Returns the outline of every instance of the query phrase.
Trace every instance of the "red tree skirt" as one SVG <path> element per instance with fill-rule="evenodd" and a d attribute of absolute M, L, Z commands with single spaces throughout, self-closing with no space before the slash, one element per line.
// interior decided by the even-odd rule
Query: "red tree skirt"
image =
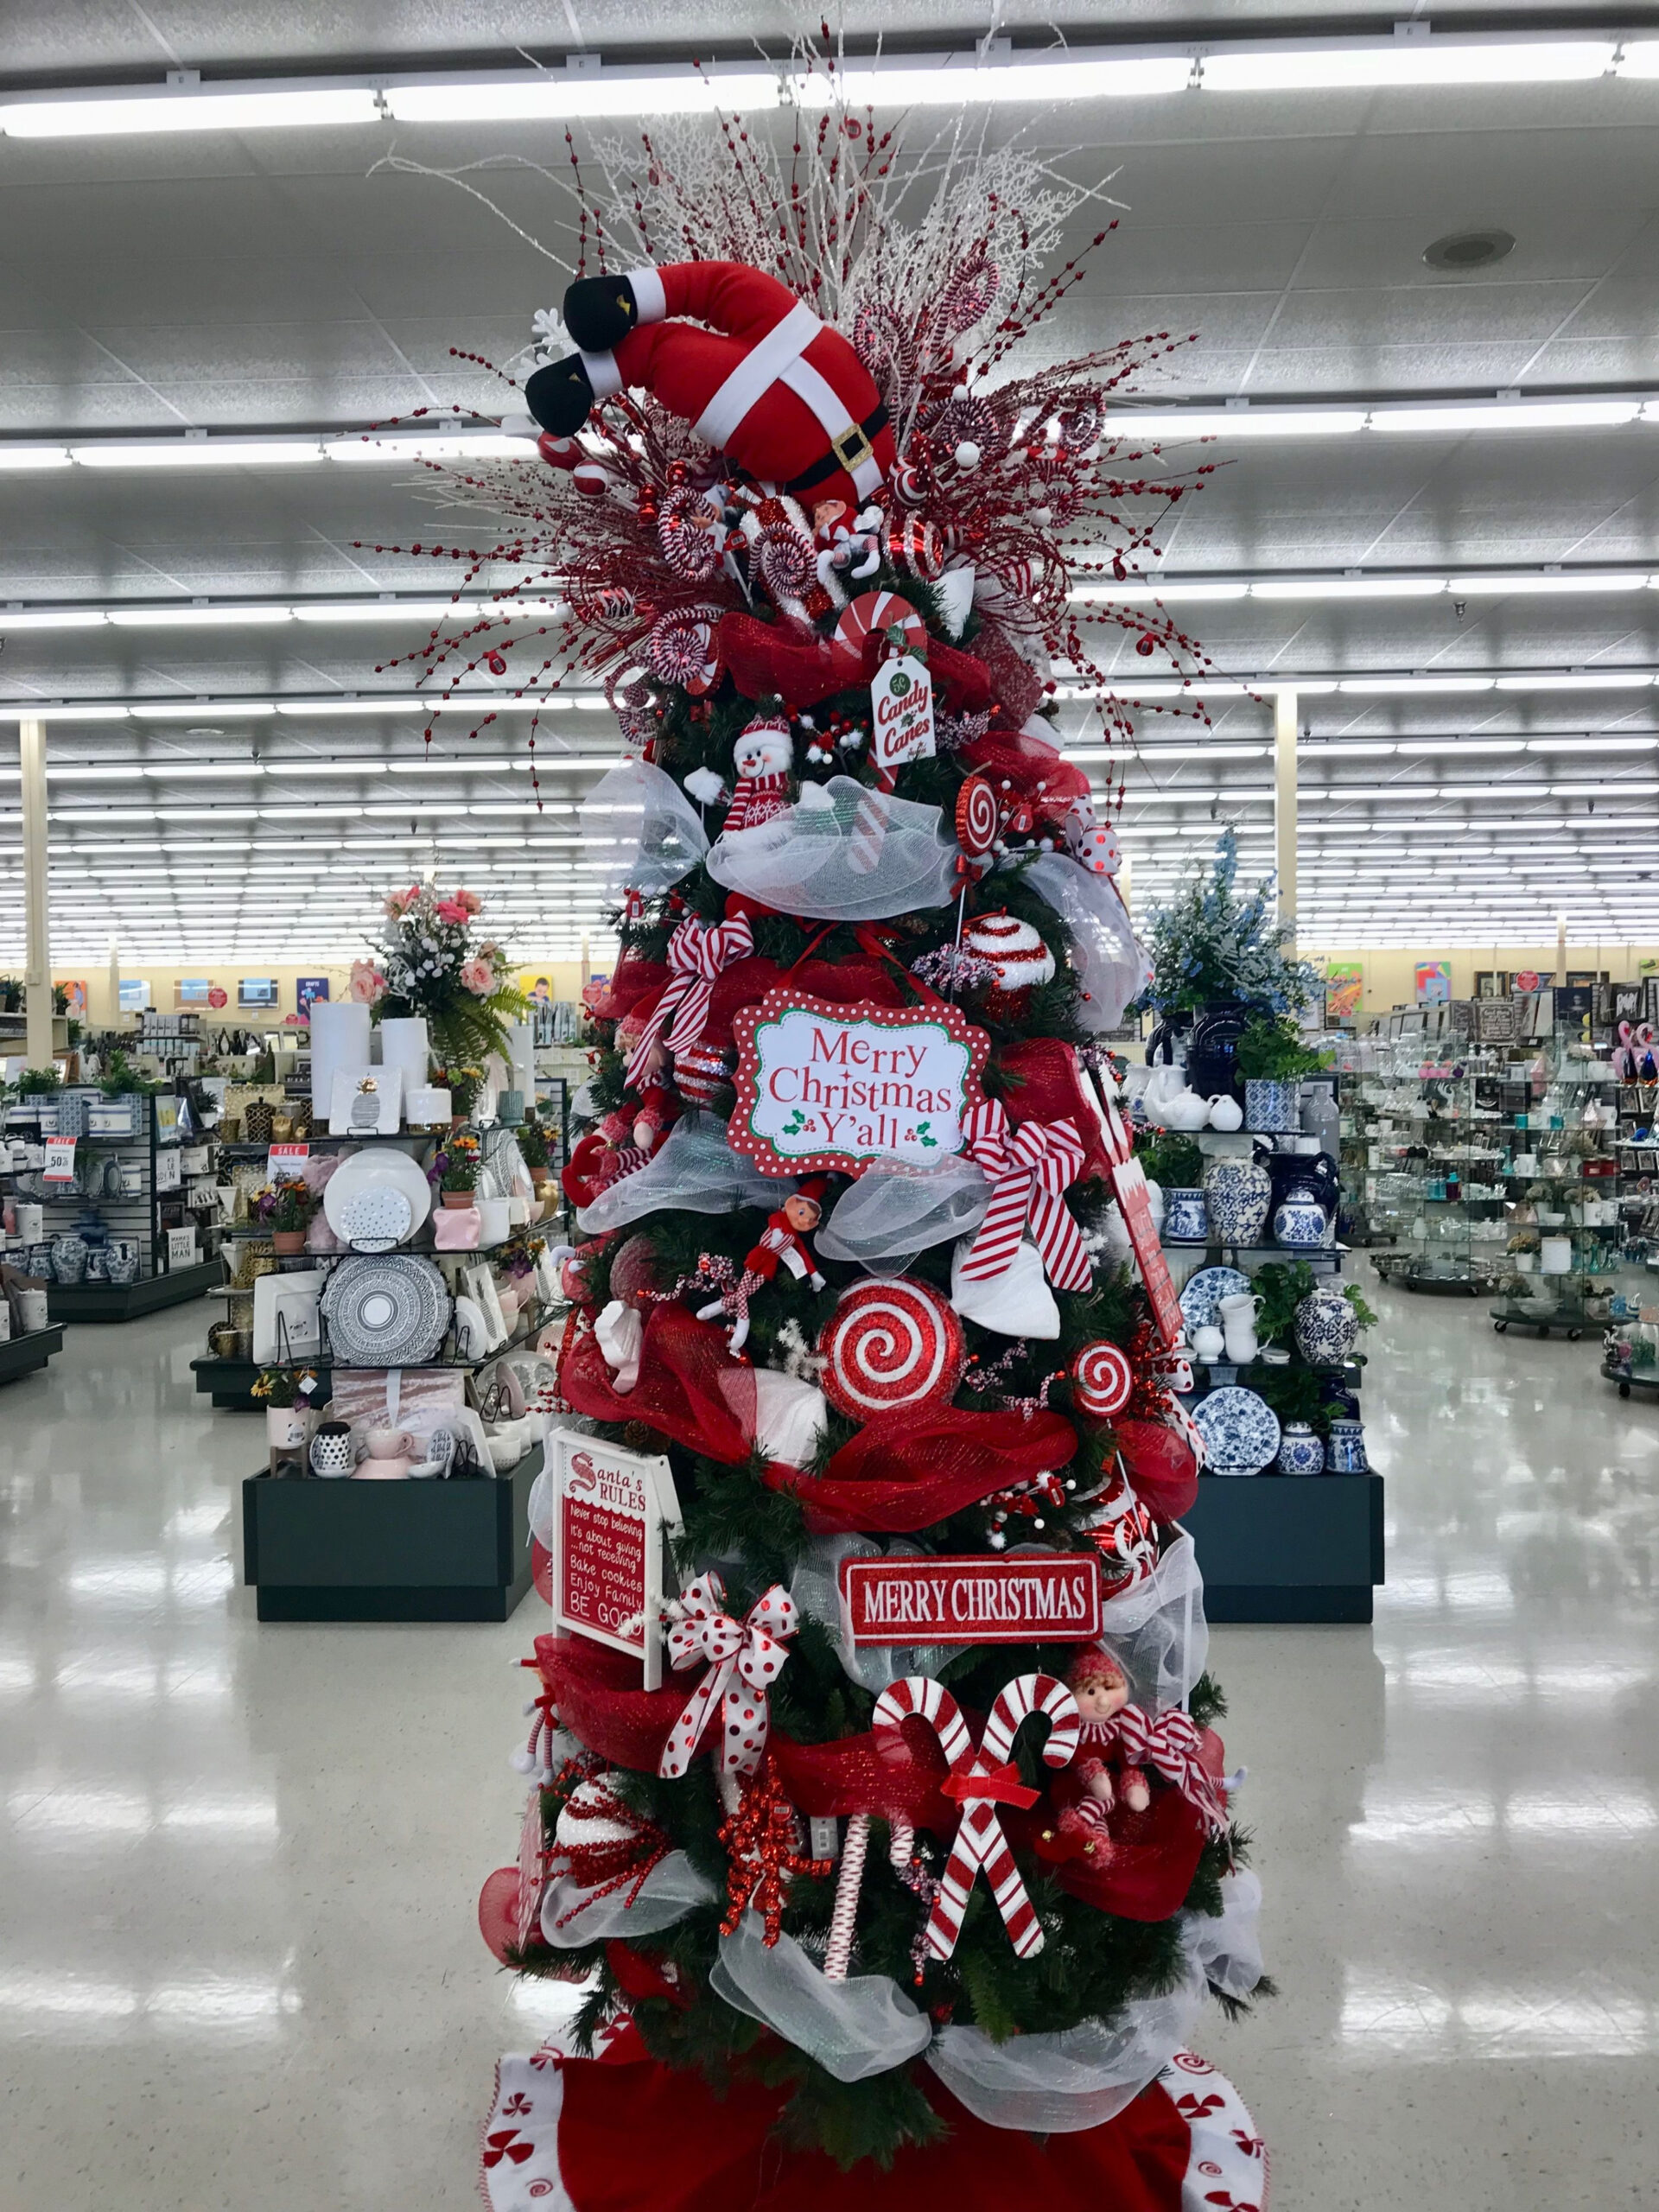
<path fill-rule="evenodd" d="M 648 2058 L 632 2028 L 624 2029 L 601 2059 L 568 2058 L 554 2049 L 502 2058 L 482 2145 L 481 2190 L 491 2212 L 844 2212 L 855 2196 L 861 2212 L 1003 2212 L 1011 2205 L 1033 2202 L 1046 2212 L 1266 2212 L 1268 2174 L 1266 2150 L 1233 2087 L 1203 2060 L 1183 2051 L 1116 2120 L 1090 2131 L 1039 2138 L 980 2123 L 927 2075 L 929 2098 L 952 2128 L 942 2145 L 899 2152 L 887 2173 L 868 2163 L 845 2176 L 826 2155 L 787 2151 L 769 2136 L 785 2093 L 745 2083 L 719 2101 L 696 2073 L 665 2069 Z"/>

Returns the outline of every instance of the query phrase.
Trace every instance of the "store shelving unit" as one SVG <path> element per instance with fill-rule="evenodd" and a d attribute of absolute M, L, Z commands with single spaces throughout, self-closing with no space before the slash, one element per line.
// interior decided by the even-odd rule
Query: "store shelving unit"
<path fill-rule="evenodd" d="M 1505 1166 L 1510 1240 L 1512 1266 L 1505 1271 L 1491 1317 L 1500 1333 L 1516 1326 L 1546 1334 L 1560 1330 L 1573 1341 L 1605 1323 L 1611 1310 L 1611 1278 L 1624 1237 L 1618 1190 L 1619 1154 L 1611 1112 L 1618 1086 L 1608 1064 L 1589 1057 L 1562 1031 L 1543 1049 L 1546 1078 L 1541 1095 L 1528 1098 L 1515 1114 Z M 1571 1262 L 1566 1271 L 1542 1271 L 1545 1243 L 1558 1253 L 1565 1245 Z"/>

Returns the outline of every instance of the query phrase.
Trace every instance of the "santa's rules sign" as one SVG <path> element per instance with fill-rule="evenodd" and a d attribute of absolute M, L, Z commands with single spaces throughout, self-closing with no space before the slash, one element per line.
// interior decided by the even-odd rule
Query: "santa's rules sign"
<path fill-rule="evenodd" d="M 660 1617 L 663 1597 L 663 1531 L 680 1525 L 677 1503 L 667 1459 L 635 1455 L 597 1439 L 555 1429 L 546 1439 L 551 1481 L 553 1610 L 556 1624 L 640 1658 L 647 1690 L 661 1686 Z"/>
<path fill-rule="evenodd" d="M 839 1573 L 844 1623 L 855 1646 L 1080 1642 L 1096 1639 L 1101 1630 L 1101 1573 L 1096 1556 L 1031 1553 L 1004 1559 L 970 1556 L 842 1560 Z"/>
<path fill-rule="evenodd" d="M 735 1018 L 737 1104 L 728 1124 L 728 1141 L 766 1173 L 782 1176 L 828 1169 L 857 1174 L 873 1160 L 890 1160 L 923 1169 L 962 1151 L 963 1114 L 981 1098 L 980 1080 L 989 1039 L 944 1001 L 909 1008 L 848 1007 L 777 988 Z"/>

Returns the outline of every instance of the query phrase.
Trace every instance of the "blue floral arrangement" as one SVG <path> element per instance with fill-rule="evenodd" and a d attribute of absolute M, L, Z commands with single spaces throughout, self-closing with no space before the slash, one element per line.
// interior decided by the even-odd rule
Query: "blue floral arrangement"
<path fill-rule="evenodd" d="M 1320 988 L 1317 969 L 1287 951 L 1293 931 L 1274 919 L 1272 875 L 1245 896 L 1236 890 L 1237 856 L 1236 834 L 1230 828 L 1221 836 L 1210 866 L 1195 865 L 1170 905 L 1154 911 L 1146 943 L 1153 976 L 1131 1010 L 1166 1015 L 1229 1001 L 1274 1016 L 1296 1011 Z"/>

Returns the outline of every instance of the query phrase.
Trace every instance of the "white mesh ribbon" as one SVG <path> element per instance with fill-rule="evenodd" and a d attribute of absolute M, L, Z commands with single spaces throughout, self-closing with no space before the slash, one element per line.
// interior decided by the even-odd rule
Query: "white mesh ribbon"
<path fill-rule="evenodd" d="M 1183 1532 L 1163 1554 L 1151 1576 L 1102 1605 L 1102 1640 L 1126 1670 L 1137 1701 L 1153 1713 L 1182 1702 L 1204 1671 L 1208 1649 L 1208 1631 L 1203 1601 L 1203 1584 L 1192 1538 Z"/>
<path fill-rule="evenodd" d="M 709 1214 L 723 1213 L 742 1205 L 770 1210 L 778 1201 L 779 1185 L 764 1176 L 728 1143 L 726 1123 L 714 1114 L 686 1113 L 675 1125 L 659 1152 L 644 1166 L 612 1185 L 577 1214 L 578 1225 L 587 1234 L 597 1234 L 624 1227 L 664 1209 Z"/>
<path fill-rule="evenodd" d="M 845 1191 L 815 1239 L 818 1253 L 832 1259 L 871 1266 L 908 1257 L 978 1227 L 989 1203 L 992 1185 L 983 1169 L 973 1161 L 958 1156 L 925 1171 L 874 1165 Z"/>
<path fill-rule="evenodd" d="M 725 887 L 759 899 L 774 910 L 804 918 L 848 922 L 875 919 L 946 903 L 955 888 L 958 849 L 938 809 L 875 791 L 848 776 L 834 776 L 823 785 L 807 785 L 798 803 L 754 829 L 721 837 L 707 855 L 709 873 Z"/>
<path fill-rule="evenodd" d="M 607 868 L 602 885 L 607 896 L 616 898 L 631 887 L 648 897 L 663 893 L 687 874 L 708 853 L 708 837 L 696 812 L 671 776 L 651 763 L 631 758 L 611 768 L 578 805 L 583 838 Z"/>
<path fill-rule="evenodd" d="M 842 1669 L 850 1679 L 877 1694 L 894 1681 L 911 1675 L 933 1675 L 959 1651 L 955 1646 L 901 1645 L 856 1646 L 852 1640 L 849 1614 L 840 1592 L 839 1570 L 842 1559 L 922 1556 L 919 1548 L 900 1539 L 883 1549 L 868 1538 L 855 1534 L 836 1534 L 808 1539 L 791 1578 L 790 1593 L 801 1613 L 819 1622 L 834 1634 Z"/>
<path fill-rule="evenodd" d="M 1145 961 L 1122 899 L 1109 879 L 1098 877 L 1068 857 L 1048 853 L 1031 865 L 1025 878 L 1066 925 L 1073 939 L 1074 963 L 1087 996 L 1080 1010 L 1082 1018 L 1093 1031 L 1112 1030 L 1121 1022 L 1124 1007 L 1142 986 Z"/>
<path fill-rule="evenodd" d="M 1065 2031 L 1019 2036 L 1000 2044 L 978 2028 L 948 2026 L 938 2031 L 925 2061 L 950 2090 L 975 2116 L 989 2125 L 1042 2133 L 1077 2132 L 1102 2125 L 1124 2108 L 1185 2043 L 1205 2002 L 1205 1973 L 1191 1948 L 1177 1988 L 1160 1996 L 1131 2001 L 1109 2021 L 1088 2021 Z"/>
<path fill-rule="evenodd" d="M 718 1893 L 681 1850 L 670 1853 L 652 1869 L 630 1904 L 631 1882 L 602 1895 L 577 1885 L 567 1872 L 549 1881 L 540 1907 L 543 1939 L 556 1948 L 573 1948 L 613 1938 L 626 1940 L 672 1927 L 696 1906 L 714 1902 Z"/>
<path fill-rule="evenodd" d="M 772 1948 L 766 1946 L 760 1917 L 746 1911 L 734 1934 L 722 1936 L 709 1979 L 710 1989 L 737 2010 L 763 2023 L 846 2083 L 861 2081 L 904 2064 L 927 2049 L 931 2034 L 930 2021 L 887 1975 L 866 1975 L 831 1982 L 796 1941 L 785 1934 Z"/>
<path fill-rule="evenodd" d="M 1249 1869 L 1236 1867 L 1222 1880 L 1223 1911 L 1215 1917 L 1190 1915 L 1184 1923 L 1183 1937 L 1194 1951 L 1209 1982 L 1235 1999 L 1247 1998 L 1255 1988 L 1264 1971 L 1259 1937 L 1259 1918 L 1262 1897 L 1260 1878 Z"/>

